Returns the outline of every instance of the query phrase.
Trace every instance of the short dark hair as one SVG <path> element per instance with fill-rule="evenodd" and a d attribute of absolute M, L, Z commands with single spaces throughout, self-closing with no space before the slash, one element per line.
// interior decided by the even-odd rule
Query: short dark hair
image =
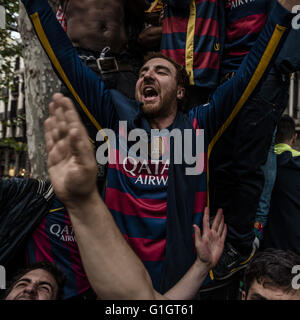
<path fill-rule="evenodd" d="M 287 141 L 292 139 L 296 132 L 295 128 L 295 124 L 294 119 L 287 115 L 283 115 L 280 120 L 278 124 L 276 136 L 276 140 L 275 138 L 276 143 L 283 143 Z"/>
<path fill-rule="evenodd" d="M 42 269 L 46 271 L 53 276 L 57 284 L 57 291 L 55 299 L 58 300 L 62 300 L 64 295 L 64 287 L 66 279 L 66 278 L 62 271 L 54 264 L 47 261 L 41 261 L 34 263 L 29 266 L 22 269 L 12 278 L 7 289 L 4 294 L 4 297 L 1 299 L 5 299 L 9 294 L 12 290 L 16 282 L 26 274 L 30 272 L 31 271 L 38 269 Z"/>
<path fill-rule="evenodd" d="M 291 271 L 295 265 L 300 265 L 300 256 L 289 250 L 282 250 L 269 248 L 262 251 L 258 252 L 254 257 L 250 263 L 245 270 L 244 275 L 244 289 L 247 297 L 250 288 L 255 280 L 264 287 L 273 287 L 280 288 L 283 292 L 288 293 L 295 290 L 292 287 L 292 280 L 294 276 Z"/>
<path fill-rule="evenodd" d="M 144 64 L 148 62 L 148 61 L 152 59 L 159 58 L 164 59 L 170 62 L 175 68 L 177 72 L 176 76 L 177 84 L 181 86 L 185 89 L 185 93 L 183 99 L 178 100 L 178 106 L 179 110 L 184 111 L 186 111 L 188 98 L 189 77 L 185 68 L 181 65 L 176 62 L 171 58 L 167 56 L 166 56 L 160 52 L 150 52 L 145 55 L 144 60 Z"/>

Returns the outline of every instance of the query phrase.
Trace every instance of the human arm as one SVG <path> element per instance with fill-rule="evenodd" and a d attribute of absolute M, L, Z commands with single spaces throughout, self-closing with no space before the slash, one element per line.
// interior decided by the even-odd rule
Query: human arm
<path fill-rule="evenodd" d="M 98 130 L 109 127 L 114 113 L 111 102 L 110 95 L 99 77 L 87 67 L 79 58 L 76 51 L 67 35 L 63 30 L 56 18 L 47 0 L 23 0 L 27 13 L 39 40 L 48 57 L 52 64 L 54 70 L 78 103 L 81 108 L 93 124 Z"/>
<path fill-rule="evenodd" d="M 209 224 L 209 216 L 207 208 L 205 212 L 202 235 L 195 226 L 196 246 L 198 257 L 188 273 L 181 279 L 179 283 L 164 296 L 154 290 L 150 277 L 144 266 L 125 240 L 115 223 L 111 214 L 99 196 L 96 187 L 96 179 L 97 165 L 87 135 L 70 100 L 59 94 L 54 96 L 49 110 L 50 116 L 45 123 L 45 137 L 48 154 L 48 162 L 49 174 L 56 194 L 68 209 L 78 244 L 83 264 L 92 287 L 100 298 L 105 299 L 162 299 L 166 298 L 179 299 L 188 299 L 193 298 L 210 268 L 215 265 L 222 251 L 226 232 L 221 212 L 217 215 L 211 228 Z"/>
<path fill-rule="evenodd" d="M 160 45 L 162 34 L 162 27 L 160 26 L 150 26 L 146 28 L 139 34 L 138 38 L 138 42 L 144 47 L 147 48 L 152 48 Z"/>
<path fill-rule="evenodd" d="M 273 63 L 278 52 L 284 41 L 290 27 L 292 15 L 277 2 L 274 7 L 266 25 L 249 54 L 244 60 L 238 71 L 232 79 L 226 82 L 216 90 L 212 97 L 211 101 L 209 105 L 199 109 L 198 119 L 202 118 L 200 126 L 205 129 L 209 141 L 221 135 L 231 122 L 232 120 L 254 92 Z"/>
<path fill-rule="evenodd" d="M 7 179 L 0 178 L 0 234 L 2 235 L 0 238 L 0 264 L 5 265 L 15 255 L 17 250 L 24 241 L 24 240 L 40 223 L 51 207 L 53 196 L 53 190 L 49 181 L 25 178 L 23 179 Z"/>
<path fill-rule="evenodd" d="M 201 285 L 205 279 L 210 269 L 212 269 L 217 263 L 224 249 L 224 243 L 227 231 L 227 227 L 224 223 L 224 217 L 221 209 L 219 209 L 211 227 L 209 223 L 209 209 L 206 207 L 204 211 L 203 222 L 203 231 L 201 232 L 198 226 L 194 224 L 195 238 L 195 245 L 197 253 L 197 257 L 194 263 L 189 270 L 177 284 L 172 287 L 169 291 L 164 294 L 165 298 L 176 300 L 184 300 L 193 299 L 196 295 Z"/>
<path fill-rule="evenodd" d="M 48 170 L 56 194 L 68 210 L 75 233 L 82 261 L 90 283 L 99 298 L 104 299 L 153 299 L 156 293 L 153 288 L 149 276 L 142 263 L 128 245 L 115 223 L 112 216 L 98 194 L 96 186 L 97 165 L 85 129 L 82 125 L 71 101 L 60 94 L 55 94 L 49 108 L 49 117 L 45 123 L 45 138 L 48 155 Z"/>

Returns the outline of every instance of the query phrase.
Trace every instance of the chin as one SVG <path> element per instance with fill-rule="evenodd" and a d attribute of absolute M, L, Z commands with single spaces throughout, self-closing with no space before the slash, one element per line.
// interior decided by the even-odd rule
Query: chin
<path fill-rule="evenodd" d="M 142 110 L 145 115 L 149 117 L 154 117 L 158 115 L 160 111 L 160 106 L 156 105 L 152 105 L 146 104 L 145 106 L 145 104 L 142 106 Z"/>

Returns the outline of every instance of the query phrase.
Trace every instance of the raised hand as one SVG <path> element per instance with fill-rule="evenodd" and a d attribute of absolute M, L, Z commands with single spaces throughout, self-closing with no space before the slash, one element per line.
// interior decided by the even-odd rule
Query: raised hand
<path fill-rule="evenodd" d="M 65 97 L 61 94 L 55 94 L 49 106 L 49 117 L 45 122 L 44 126 L 45 130 L 45 140 L 48 153 L 48 169 L 51 181 L 57 196 L 66 204 L 78 201 L 92 193 L 96 188 L 96 183 L 97 167 L 93 150 L 86 131 L 82 124 L 71 100 Z"/>
<path fill-rule="evenodd" d="M 193 225 L 195 233 L 195 245 L 197 252 L 197 259 L 209 266 L 209 268 L 213 268 L 217 263 L 223 251 L 224 247 L 224 243 L 227 231 L 227 227 L 224 223 L 224 217 L 221 209 L 218 210 L 217 214 L 214 219 L 212 226 L 210 228 L 209 219 L 209 209 L 206 207 L 204 211 L 203 224 L 203 228 L 202 233 L 197 225 Z"/>

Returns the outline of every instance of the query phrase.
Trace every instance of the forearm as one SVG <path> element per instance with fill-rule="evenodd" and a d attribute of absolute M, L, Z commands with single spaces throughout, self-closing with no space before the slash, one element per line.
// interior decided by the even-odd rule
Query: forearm
<path fill-rule="evenodd" d="M 211 268 L 197 259 L 196 260 L 189 270 L 178 283 L 167 292 L 163 295 L 168 299 L 177 300 L 189 300 L 194 299 L 198 291 L 206 277 L 210 269 Z"/>
<path fill-rule="evenodd" d="M 163 296 L 157 293 L 153 288 L 151 280 L 143 264 L 129 246 L 121 234 L 106 206 L 97 194 L 93 194 L 90 199 L 80 204 L 67 206 L 71 218 L 83 263 L 85 269 L 89 280 L 94 290 L 101 299 L 161 299 L 186 300 L 194 298 L 201 285 L 208 273 L 209 267 L 197 259 L 189 270 L 178 283 Z"/>
<path fill-rule="evenodd" d="M 72 204 L 67 206 L 75 232 L 83 264 L 90 282 L 98 297 L 102 299 L 153 299 L 160 296 L 154 291 L 150 277 L 142 263 L 129 246 L 123 237 L 116 225 L 111 214 L 96 192 L 88 199 L 83 203 L 76 205 Z"/>
<path fill-rule="evenodd" d="M 160 45 L 162 34 L 162 27 L 158 26 L 151 26 L 144 30 L 139 34 L 138 40 L 141 45 L 146 48 L 152 48 L 152 47 Z"/>

